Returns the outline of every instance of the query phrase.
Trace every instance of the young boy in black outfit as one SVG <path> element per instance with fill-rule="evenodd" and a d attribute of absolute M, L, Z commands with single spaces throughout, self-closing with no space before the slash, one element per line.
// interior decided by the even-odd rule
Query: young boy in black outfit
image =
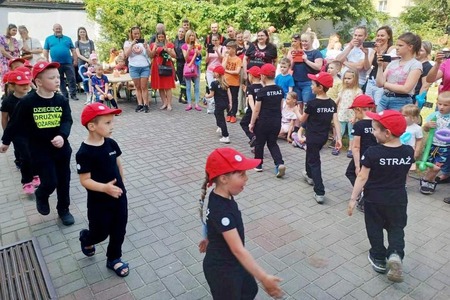
<path fill-rule="evenodd" d="M 341 145 L 340 124 L 338 120 L 336 103 L 330 98 L 326 94 L 329 88 L 333 86 L 333 77 L 328 73 L 322 71 L 317 74 L 307 74 L 312 81 L 311 87 L 313 92 L 316 96 L 316 98 L 308 102 L 303 114 L 300 114 L 300 108 L 298 105 L 293 109 L 301 123 L 306 123 L 306 157 L 305 164 L 306 170 L 302 173 L 304 178 L 307 183 L 314 186 L 314 198 L 318 204 L 323 204 L 324 200 L 325 190 L 323 183 L 321 172 L 321 168 L 320 151 L 327 141 L 330 125 L 332 120 L 336 129 L 336 148 L 340 149 Z"/>
<path fill-rule="evenodd" d="M 260 80 L 261 75 L 260 72 L 260 67 L 254 66 L 247 70 L 247 72 L 249 75 L 249 79 L 250 85 L 247 86 L 246 92 L 247 104 L 247 108 L 243 117 L 240 122 L 241 127 L 249 139 L 249 144 L 253 149 L 256 139 L 255 133 L 250 132 L 249 127 L 250 121 L 251 123 L 252 112 L 254 108 L 255 104 L 255 100 L 257 92 L 263 87 Z"/>
<path fill-rule="evenodd" d="M 121 260 L 123 243 L 125 234 L 128 214 L 126 192 L 123 181 L 123 172 L 119 157 L 122 153 L 117 143 L 109 137 L 113 130 L 113 121 L 114 115 L 123 112 L 119 109 L 111 109 L 100 103 L 94 103 L 85 107 L 81 115 L 81 122 L 89 131 L 88 137 L 81 145 L 76 155 L 77 169 L 82 186 L 86 188 L 88 195 L 87 200 L 89 228 L 80 231 L 81 250 L 87 256 L 93 256 L 95 252 L 95 245 L 110 237 L 106 255 L 107 259 L 106 267 L 113 270 L 119 277 L 126 277 L 129 273 L 128 264 Z"/>
<path fill-rule="evenodd" d="M 262 162 L 264 154 L 264 147 L 266 143 L 274 161 L 276 177 L 281 179 L 285 174 L 286 169 L 280 149 L 277 143 L 278 135 L 281 128 L 281 109 L 283 98 L 283 92 L 282 88 L 276 85 L 274 81 L 276 69 L 272 64 L 264 64 L 261 68 L 260 72 L 261 76 L 261 82 L 265 85 L 257 92 L 255 106 L 248 129 L 256 135 L 255 148 L 255 158 L 261 159 L 261 164 L 254 169 L 258 172 L 262 172 Z"/>
<path fill-rule="evenodd" d="M 38 89 L 24 97 L 18 104 L 4 132 L 2 139 L 3 143 L 0 147 L 0 152 L 6 152 L 13 138 L 19 135 L 25 136 L 28 140 L 33 163 L 40 178 L 40 184 L 35 192 L 37 209 L 40 214 L 45 215 L 50 214 L 49 197 L 56 188 L 57 194 L 57 210 L 63 224 L 67 226 L 74 224 L 74 219 L 69 210 L 70 200 L 69 194 L 70 180 L 70 160 L 72 151 L 68 139 L 73 121 L 68 100 L 59 93 L 55 93 L 59 88 L 60 81 L 58 69 L 59 63 L 38 62 L 33 67 L 32 74 Z"/>
<path fill-rule="evenodd" d="M 351 216 L 358 197 L 364 186 L 364 205 L 366 230 L 371 247 L 368 257 L 369 261 L 376 272 L 383 273 L 389 268 L 388 279 L 395 282 L 403 282 L 402 261 L 404 257 L 404 230 L 407 220 L 407 205 L 406 178 L 411 166 L 414 162 L 414 149 L 408 145 L 402 145 L 399 138 L 405 131 L 407 126 L 406 121 L 400 112 L 390 110 L 386 110 L 379 113 L 367 112 L 367 116 L 372 118 L 373 133 L 379 144 L 368 148 L 361 159 L 362 168 L 357 177 L 348 206 L 348 215 Z M 384 245 L 383 228 L 388 232 L 388 249 Z M 389 259 L 386 267 L 386 258 Z"/>

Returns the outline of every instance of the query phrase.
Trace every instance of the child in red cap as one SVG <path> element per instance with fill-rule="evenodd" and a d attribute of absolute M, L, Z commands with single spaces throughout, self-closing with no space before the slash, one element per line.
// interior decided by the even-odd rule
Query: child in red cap
<path fill-rule="evenodd" d="M 271 64 L 264 64 L 261 68 L 260 72 L 261 76 L 261 81 L 264 86 L 257 92 L 255 106 L 252 115 L 251 121 L 248 129 L 256 135 L 255 148 L 255 158 L 261 159 L 261 164 L 254 169 L 258 172 L 263 172 L 262 161 L 264 155 L 264 147 L 266 143 L 269 150 L 274 161 L 276 177 L 281 179 L 285 174 L 286 169 L 280 149 L 277 143 L 278 135 L 281 128 L 281 110 L 283 98 L 283 89 L 274 83 L 276 68 Z"/>
<path fill-rule="evenodd" d="M 210 98 L 214 97 L 215 107 L 214 114 L 216 119 L 216 123 L 218 127 L 217 132 L 222 136 L 219 141 L 226 144 L 230 143 L 229 132 L 228 134 L 227 126 L 224 115 L 224 111 L 231 109 L 232 103 L 232 98 L 230 89 L 227 83 L 224 78 L 225 68 L 221 65 L 217 65 L 213 70 L 213 76 L 215 80 L 211 83 L 210 92 L 204 96 L 206 98 Z"/>
<path fill-rule="evenodd" d="M 306 155 L 305 166 L 306 170 L 301 173 L 307 183 L 314 186 L 314 198 L 319 205 L 324 203 L 325 188 L 322 179 L 321 170 L 320 151 L 327 141 L 331 121 L 333 121 L 336 133 L 336 148 L 340 150 L 341 144 L 340 125 L 337 114 L 337 106 L 333 99 L 328 97 L 326 93 L 333 85 L 333 77 L 328 73 L 322 71 L 317 74 L 308 74 L 308 78 L 312 80 L 311 85 L 312 91 L 316 98 L 308 102 L 303 114 L 301 114 L 299 106 L 295 106 L 294 110 L 300 123 L 306 123 Z"/>
<path fill-rule="evenodd" d="M 15 71 L 11 71 L 5 74 L 11 93 L 8 94 L 2 102 L 0 110 L 2 115 L 1 120 L 3 131 L 6 127 L 11 118 L 16 107 L 23 97 L 25 97 L 30 90 L 31 78 L 27 76 L 24 72 L 17 71 L 18 67 Z M 36 188 L 40 183 L 39 177 L 36 172 L 33 167 L 30 151 L 26 137 L 20 134 L 18 134 L 13 140 L 14 147 L 15 161 L 16 166 L 21 170 L 21 181 L 24 193 L 28 195 L 34 194 Z"/>
<path fill-rule="evenodd" d="M 60 94 L 54 92 L 59 89 L 60 82 L 58 68 L 60 63 L 37 62 L 32 69 L 33 78 L 37 86 L 37 90 L 24 97 L 18 104 L 14 113 L 3 134 L 0 152 L 6 152 L 11 142 L 18 134 L 26 136 L 29 144 L 32 160 L 40 179 L 40 184 L 35 193 L 37 211 L 44 216 L 50 214 L 49 196 L 57 189 L 57 210 L 62 223 L 67 226 L 74 224 L 74 219 L 69 210 L 70 202 L 70 160 L 72 151 L 68 139 L 73 122 L 70 107 L 67 99 Z"/>
<path fill-rule="evenodd" d="M 241 120 L 240 124 L 247 137 L 249 138 L 249 144 L 253 149 L 256 139 L 255 133 L 250 132 L 249 127 L 251 120 L 252 113 L 254 109 L 255 105 L 255 100 L 257 92 L 263 87 L 261 83 L 261 78 L 260 67 L 254 66 L 247 70 L 248 76 L 248 80 L 250 84 L 247 86 L 246 93 L 246 109 L 245 114 Z"/>
<path fill-rule="evenodd" d="M 409 169 L 414 162 L 414 151 L 411 146 L 402 144 L 399 138 L 405 131 L 407 126 L 406 121 L 400 112 L 391 110 L 386 110 L 380 113 L 366 112 L 367 117 L 372 118 L 373 133 L 379 144 L 368 148 L 361 158 L 361 169 L 358 174 L 348 206 L 348 215 L 351 215 L 364 186 L 364 211 L 366 230 L 371 247 L 369 251 L 368 260 L 376 272 L 385 273 L 389 269 L 387 276 L 389 280 L 396 282 L 403 282 L 402 261 L 404 257 L 404 230 L 407 220 L 407 201 L 406 180 Z M 383 229 L 387 230 L 388 238 L 388 249 L 385 248 Z M 388 259 L 386 267 L 386 257 Z"/>
<path fill-rule="evenodd" d="M 375 136 L 373 135 L 372 120 L 367 116 L 367 112 L 373 112 L 376 106 L 374 100 L 369 96 L 364 94 L 356 97 L 350 107 L 354 111 L 357 122 L 353 124 L 353 126 L 351 134 L 354 136 L 353 140 L 352 149 L 351 147 L 353 157 L 348 166 L 345 174 L 353 186 L 354 186 L 356 178 L 361 169 L 361 158 L 365 151 L 371 146 L 378 145 Z M 358 200 L 357 210 L 364 211 L 363 200 L 362 195 Z"/>
<path fill-rule="evenodd" d="M 262 283 L 267 293 L 273 297 L 279 297 L 283 294 L 278 284 L 282 280 L 266 273 L 256 262 L 249 251 L 245 249 L 245 236 L 243 222 L 240 211 L 234 197 L 242 191 L 248 179 L 246 172 L 260 164 L 261 160 L 248 158 L 232 148 L 220 148 L 215 150 L 208 156 L 205 169 L 206 177 L 202 187 L 200 214 L 203 224 L 207 228 L 203 230 L 205 239 L 200 242 L 199 249 L 201 253 L 206 253 L 203 263 L 203 268 L 206 279 L 210 288 L 213 299 L 254 299 L 258 291 L 255 277 Z M 203 205 L 207 187 L 215 183 L 214 190 L 209 194 L 208 205 L 205 224 L 203 220 Z"/>
<path fill-rule="evenodd" d="M 86 106 L 83 110 L 81 116 L 81 124 L 86 127 L 89 132 L 87 139 L 82 143 L 76 155 L 77 169 L 81 185 L 87 189 L 87 200 L 89 228 L 81 230 L 79 238 L 82 252 L 87 256 L 93 256 L 96 250 L 94 245 L 104 241 L 109 235 L 110 239 L 106 253 L 107 259 L 106 267 L 113 270 L 119 277 L 126 277 L 129 273 L 128 263 L 121 261 L 122 245 L 124 240 L 128 214 L 126 192 L 123 180 L 123 170 L 119 158 L 122 153 L 120 147 L 110 136 L 113 130 L 113 116 L 121 113 L 121 109 L 112 109 L 101 103 L 94 103 Z"/>

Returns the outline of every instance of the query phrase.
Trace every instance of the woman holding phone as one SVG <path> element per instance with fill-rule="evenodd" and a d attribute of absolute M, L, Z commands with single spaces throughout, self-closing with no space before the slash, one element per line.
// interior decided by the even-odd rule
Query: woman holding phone
<path fill-rule="evenodd" d="M 136 88 L 137 106 L 135 110 L 137 112 L 143 111 L 148 114 L 149 110 L 149 100 L 147 84 L 150 73 L 150 63 L 149 59 L 150 51 L 148 45 L 142 37 L 140 27 L 135 26 L 130 29 L 129 38 L 124 44 L 124 55 L 128 58 L 130 75 Z"/>
<path fill-rule="evenodd" d="M 200 66 L 196 63 L 201 55 L 201 46 L 197 39 L 196 34 L 193 30 L 188 30 L 185 36 L 186 43 L 181 47 L 184 55 L 187 67 L 191 68 L 192 67 L 196 68 L 196 75 L 188 76 L 185 75 L 186 86 L 187 100 L 188 103 L 185 109 L 187 111 L 192 110 L 193 106 L 192 107 L 191 85 L 192 81 L 194 84 L 195 110 L 200 111 L 203 109 L 198 105 L 200 98 Z"/>

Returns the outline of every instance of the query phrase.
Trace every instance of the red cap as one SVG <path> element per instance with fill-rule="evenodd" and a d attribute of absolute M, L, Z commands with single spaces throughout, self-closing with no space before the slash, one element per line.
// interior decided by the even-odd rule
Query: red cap
<path fill-rule="evenodd" d="M 271 77 L 275 77 L 276 71 L 276 69 L 274 65 L 268 63 L 261 66 L 260 70 L 260 74 L 263 75 Z"/>
<path fill-rule="evenodd" d="M 123 111 L 120 109 L 112 109 L 101 103 L 97 102 L 87 105 L 83 110 L 81 116 L 81 122 L 83 126 L 85 126 L 93 119 L 98 116 L 104 115 L 115 114 L 119 114 Z"/>
<path fill-rule="evenodd" d="M 307 75 L 309 79 L 310 79 L 317 82 L 323 86 L 327 88 L 331 88 L 333 85 L 333 79 L 332 75 L 326 72 L 320 72 L 316 74 L 309 74 Z"/>
<path fill-rule="evenodd" d="M 261 69 L 259 68 L 260 67 L 255 66 L 251 67 L 251 68 L 247 70 L 247 74 L 248 73 L 255 77 L 260 77 L 261 73 Z"/>
<path fill-rule="evenodd" d="M 20 62 L 25 63 L 26 60 L 22 58 L 18 57 L 19 58 L 14 58 L 10 60 L 9 59 L 8 66 L 10 68 L 12 63 L 16 62 Z"/>
<path fill-rule="evenodd" d="M 223 75 L 225 74 L 225 70 L 223 66 L 221 65 L 216 66 L 213 70 L 213 72 L 218 74 Z"/>
<path fill-rule="evenodd" d="M 8 83 L 20 85 L 30 84 L 31 83 L 31 79 L 23 72 L 17 71 L 16 70 L 8 72 L 7 81 Z"/>
<path fill-rule="evenodd" d="M 251 169 L 256 167 L 261 163 L 261 159 L 250 159 L 245 157 L 244 155 L 232 148 L 217 148 L 208 156 L 205 169 L 208 175 L 208 186 L 212 186 L 212 180 L 217 177 L 231 172 L 238 171 L 243 171 Z"/>
<path fill-rule="evenodd" d="M 354 100 L 352 104 L 349 108 L 349 109 L 358 108 L 372 108 L 376 106 L 374 100 L 369 96 L 365 94 L 361 94 L 363 95 L 358 95 Z"/>
<path fill-rule="evenodd" d="M 368 117 L 381 123 L 386 129 L 390 130 L 393 135 L 399 137 L 405 132 L 407 125 L 406 120 L 400 112 L 392 110 L 385 110 L 378 113 L 366 112 L 366 114 Z"/>
<path fill-rule="evenodd" d="M 30 79 L 32 75 L 31 72 L 31 70 L 27 67 L 25 65 L 20 67 L 19 67 L 14 70 L 15 71 L 19 71 L 25 73 L 25 75 L 27 75 Z"/>
<path fill-rule="evenodd" d="M 32 71 L 33 78 L 34 80 L 37 76 L 39 74 L 45 70 L 45 69 L 52 68 L 59 68 L 60 66 L 60 64 L 56 62 L 51 62 L 53 63 L 42 61 L 44 62 L 38 62 L 33 66 Z"/>
<path fill-rule="evenodd" d="M 28 60 L 25 60 L 24 66 L 30 69 L 32 69 L 33 66 L 32 66 Z"/>
<path fill-rule="evenodd" d="M 3 75 L 2 79 L 2 83 L 5 84 L 8 82 L 8 77 L 11 71 L 10 71 L 8 72 L 7 72 Z"/>

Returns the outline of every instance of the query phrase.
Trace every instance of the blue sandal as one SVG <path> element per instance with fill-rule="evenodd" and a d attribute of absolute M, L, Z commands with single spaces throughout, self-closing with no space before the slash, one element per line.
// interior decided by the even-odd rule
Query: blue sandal
<path fill-rule="evenodd" d="M 107 260 L 106 267 L 114 271 L 116 274 L 117 275 L 121 277 L 125 277 L 128 276 L 129 272 L 129 264 L 124 262 L 119 258 L 112 261 Z M 114 266 L 119 263 L 123 264 L 115 269 L 114 270 Z M 128 270 L 124 273 L 121 272 L 125 269 L 128 268 Z"/>
<path fill-rule="evenodd" d="M 79 238 L 81 245 L 81 250 L 83 253 L 85 255 L 89 257 L 95 255 L 96 249 L 94 244 L 92 247 L 93 248 L 84 248 L 86 247 L 83 243 L 84 237 L 88 232 L 88 230 L 86 229 L 84 229 L 80 231 L 79 236 L 80 236 Z"/>

